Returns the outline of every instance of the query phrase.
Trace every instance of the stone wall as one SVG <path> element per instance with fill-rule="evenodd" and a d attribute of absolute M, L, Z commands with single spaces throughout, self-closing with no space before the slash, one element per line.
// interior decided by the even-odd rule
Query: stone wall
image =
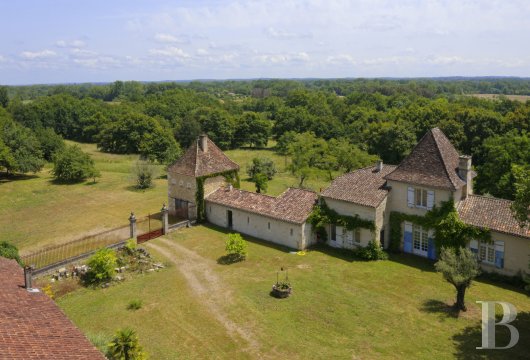
<path fill-rule="evenodd" d="M 206 216 L 208 221 L 213 224 L 223 227 L 228 227 L 228 220 L 227 211 L 232 210 L 233 230 L 244 234 L 299 250 L 304 249 L 313 243 L 313 239 L 309 224 L 295 224 L 238 209 L 234 209 L 206 201 Z"/>

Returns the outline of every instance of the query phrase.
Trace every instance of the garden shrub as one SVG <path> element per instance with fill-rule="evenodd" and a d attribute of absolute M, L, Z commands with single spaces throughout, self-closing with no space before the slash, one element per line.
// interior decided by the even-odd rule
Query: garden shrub
<path fill-rule="evenodd" d="M 113 249 L 104 248 L 99 250 L 93 255 L 89 259 L 87 263 L 89 269 L 84 277 L 84 281 L 89 284 L 95 284 L 111 280 L 114 274 L 117 263 L 117 258 L 116 253 Z"/>
<path fill-rule="evenodd" d="M 147 356 L 139 342 L 138 336 L 134 330 L 127 328 L 118 331 L 112 341 L 108 344 L 107 353 L 106 355 L 108 359 L 113 360 L 139 360 L 146 359 Z"/>
<path fill-rule="evenodd" d="M 241 235 L 237 233 L 228 234 L 228 240 L 227 238 L 225 249 L 227 253 L 227 257 L 233 262 L 241 261 L 246 259 L 247 253 L 247 246 L 248 248 L 247 242 L 243 239 Z"/>
<path fill-rule="evenodd" d="M 138 310 L 142 307 L 143 303 L 142 300 L 137 299 L 133 299 L 135 300 L 132 300 L 128 303 L 127 308 L 129 310 Z"/>
<path fill-rule="evenodd" d="M 370 261 L 375 260 L 388 260 L 388 254 L 374 241 L 369 241 L 368 246 L 354 250 L 355 255 L 360 258 L 366 260 Z"/>
<path fill-rule="evenodd" d="M 9 259 L 13 259 L 17 261 L 21 266 L 22 264 L 18 251 L 18 248 L 15 246 L 5 241 L 1 241 L 3 242 L 0 242 L 0 257 L 4 257 Z"/>

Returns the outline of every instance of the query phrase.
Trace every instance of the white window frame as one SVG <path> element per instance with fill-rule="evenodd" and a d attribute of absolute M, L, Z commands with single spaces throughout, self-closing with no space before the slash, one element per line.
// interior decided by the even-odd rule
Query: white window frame
<path fill-rule="evenodd" d="M 409 207 L 413 208 L 413 207 L 421 209 L 425 209 L 430 210 L 434 206 L 434 202 L 435 194 L 434 190 L 430 190 L 425 188 L 417 187 L 408 187 L 407 194 L 407 203 Z"/>
<path fill-rule="evenodd" d="M 479 260 L 483 263 L 491 265 L 496 265 L 495 260 L 496 260 L 495 249 L 495 244 L 482 241 L 479 242 L 478 256 Z M 489 258 L 489 254 L 490 255 L 492 256 L 492 260 L 490 262 Z"/>
<path fill-rule="evenodd" d="M 414 254 L 428 255 L 429 234 L 428 231 L 421 226 L 412 224 L 412 250 Z M 415 246 L 418 245 L 418 247 Z"/>

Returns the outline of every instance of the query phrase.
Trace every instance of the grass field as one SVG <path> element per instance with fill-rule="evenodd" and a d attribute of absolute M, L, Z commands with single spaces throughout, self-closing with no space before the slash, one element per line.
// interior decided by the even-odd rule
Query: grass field
<path fill-rule="evenodd" d="M 242 189 L 250 191 L 255 191 L 255 185 L 248 178 L 246 171 L 247 165 L 251 163 L 252 159 L 256 157 L 261 158 L 268 158 L 274 161 L 276 166 L 277 174 L 268 184 L 267 194 L 275 196 L 281 194 L 287 187 L 299 187 L 299 180 L 291 174 L 286 168 L 289 163 L 289 159 L 283 156 L 278 155 L 270 148 L 266 149 L 242 149 L 225 151 L 226 155 L 232 160 L 239 164 L 241 168 L 240 172 L 241 184 Z M 304 183 L 304 186 L 313 190 L 317 191 L 329 185 L 329 180 L 322 177 L 315 176 Z"/>
<path fill-rule="evenodd" d="M 504 97 L 510 100 L 515 101 L 525 102 L 529 100 L 530 100 L 530 96 L 526 95 L 507 95 L 487 94 L 471 94 L 467 96 L 471 96 L 484 99 L 497 100 L 501 98 L 502 97 Z"/>
<path fill-rule="evenodd" d="M 98 151 L 95 144 L 79 144 L 83 150 L 91 155 L 102 175 L 94 185 L 92 181 L 68 185 L 53 183 L 50 163 L 40 172 L 34 175 L 21 176 L 8 179 L 0 178 L 0 240 L 6 240 L 17 245 L 23 254 L 48 245 L 62 243 L 112 228 L 128 224 L 129 212 L 134 211 L 138 217 L 159 211 L 163 203 L 167 201 L 167 180 L 163 178 L 157 179 L 155 188 L 144 191 L 137 191 L 132 187 L 134 180 L 131 175 L 131 170 L 138 157 L 134 155 L 115 155 Z M 297 179 L 285 171 L 285 158 L 277 155 L 270 149 L 261 150 L 242 149 L 227 151 L 228 156 L 241 165 L 242 188 L 251 191 L 255 190 L 254 184 L 246 178 L 246 165 L 255 157 L 265 156 L 274 160 L 279 171 L 277 175 L 269 184 L 269 194 L 278 195 L 288 187 L 298 185 Z M 326 181 L 315 179 L 308 181 L 307 185 L 316 191 L 326 185 Z"/>
<path fill-rule="evenodd" d="M 106 339 L 121 327 L 129 326 L 137 330 L 142 344 L 153 359 L 204 358 L 377 359 L 527 359 L 530 334 L 530 301 L 526 295 L 508 287 L 504 288 L 487 283 L 477 282 L 468 290 L 466 300 L 469 310 L 458 318 L 447 308 L 454 300 L 454 289 L 433 271 L 433 264 L 427 260 L 407 255 L 393 255 L 390 261 L 374 262 L 357 261 L 344 252 L 320 247 L 302 256 L 291 254 L 285 249 L 253 240 L 249 244 L 248 261 L 230 265 L 219 265 L 216 260 L 224 254 L 225 231 L 217 228 L 200 226 L 176 232 L 148 243 L 147 247 L 170 266 L 160 272 L 144 275 L 107 289 L 94 290 L 82 289 L 58 299 L 58 304 L 75 323 L 92 338 Z M 516 325 L 521 339 L 514 349 L 503 351 L 482 351 L 474 349 L 480 345 L 480 310 L 476 300 L 499 300 L 511 302 L 520 312 Z M 271 297 L 269 292 L 281 267 L 287 270 L 293 289 L 293 296 L 282 301 Z M 132 299 L 141 299 L 145 305 L 138 311 L 125 310 Z M 498 328 L 497 343 L 501 346 L 507 344 L 505 328 Z"/>
<path fill-rule="evenodd" d="M 144 191 L 137 191 L 132 188 L 133 180 L 130 173 L 137 156 L 131 155 L 115 155 L 99 152 L 94 144 L 79 144 L 84 151 L 90 153 L 102 175 L 94 185 L 91 181 L 68 185 L 54 183 L 49 163 L 40 173 L 12 179 L 0 179 L 0 239 L 12 242 L 24 252 L 31 251 L 44 246 L 72 240 L 85 235 L 128 224 L 129 213 L 133 211 L 139 216 L 147 215 L 148 212 L 157 212 L 167 200 L 167 180 L 157 178 L 155 188 Z"/>

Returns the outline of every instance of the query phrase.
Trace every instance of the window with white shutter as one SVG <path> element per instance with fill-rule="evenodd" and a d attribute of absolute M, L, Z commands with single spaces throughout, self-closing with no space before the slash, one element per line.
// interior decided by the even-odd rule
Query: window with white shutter
<path fill-rule="evenodd" d="M 430 190 L 428 191 L 427 192 L 427 207 L 430 211 L 433 208 L 434 204 L 434 191 Z"/>
<path fill-rule="evenodd" d="M 415 197 L 415 193 L 414 188 L 410 187 L 408 187 L 408 192 L 407 199 L 408 207 L 414 207 L 414 203 L 415 203 L 414 199 Z"/>

